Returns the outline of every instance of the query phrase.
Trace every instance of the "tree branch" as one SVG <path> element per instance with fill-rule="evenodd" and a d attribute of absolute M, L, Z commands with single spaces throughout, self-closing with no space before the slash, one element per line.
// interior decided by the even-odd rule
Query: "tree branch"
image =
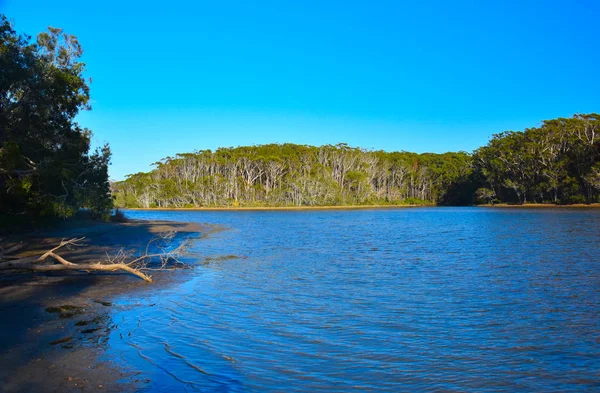
<path fill-rule="evenodd" d="M 23 248 L 25 244 L 21 243 L 0 253 L 0 261 L 5 262 L 0 265 L 0 270 L 27 270 L 39 272 L 67 271 L 71 270 L 92 272 L 94 271 L 109 272 L 124 271 L 140 278 L 147 282 L 152 283 L 152 277 L 146 272 L 150 271 L 171 270 L 182 268 L 186 265 L 180 261 L 181 257 L 187 254 L 189 245 L 188 241 L 184 241 L 172 250 L 167 251 L 168 246 L 175 236 L 175 232 L 169 232 L 151 240 L 148 244 L 143 255 L 135 257 L 121 249 L 111 258 L 108 254 L 105 262 L 81 263 L 74 263 L 57 254 L 56 251 L 66 246 L 82 246 L 83 237 L 66 240 L 62 240 L 60 244 L 38 256 L 16 258 L 5 255 Z M 164 241 L 163 245 L 158 244 L 154 245 L 162 252 L 156 253 L 148 253 L 151 244 Z M 160 266 L 150 266 L 150 262 L 155 258 L 160 258 Z M 44 264 L 49 258 L 59 263 L 51 264 Z"/>

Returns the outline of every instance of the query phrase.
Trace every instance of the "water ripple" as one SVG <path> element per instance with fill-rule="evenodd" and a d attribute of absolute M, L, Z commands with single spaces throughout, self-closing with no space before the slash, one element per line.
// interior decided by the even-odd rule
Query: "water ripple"
<path fill-rule="evenodd" d="M 481 392 L 600 391 L 600 271 L 599 267 L 600 210 L 528 210 L 457 208 L 396 210 L 285 212 L 126 212 L 130 217 L 216 223 L 233 229 L 202 238 L 194 248 L 210 262 L 195 269 L 188 282 L 160 293 L 146 294 L 148 306 L 115 311 L 119 326 L 111 335 L 109 348 L 152 379 L 148 391 L 314 392 L 414 391 Z"/>

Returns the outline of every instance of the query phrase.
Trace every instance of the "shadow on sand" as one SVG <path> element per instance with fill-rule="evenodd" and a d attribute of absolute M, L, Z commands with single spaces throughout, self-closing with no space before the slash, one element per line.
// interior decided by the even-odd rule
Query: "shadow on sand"
<path fill-rule="evenodd" d="M 135 371 L 120 369 L 116 362 L 101 362 L 98 358 L 105 351 L 109 335 L 114 326 L 111 316 L 112 304 L 111 299 L 120 294 L 154 290 L 182 277 L 165 272 L 160 274 L 156 283 L 150 285 L 131 275 L 119 273 L 102 273 L 70 272 L 59 274 L 46 274 L 26 272 L 3 272 L 0 277 L 0 379 L 3 383 L 0 390 L 7 392 L 34 391 L 38 392 L 91 391 L 121 391 L 134 390 L 143 381 L 137 380 Z M 89 222 L 67 223 L 48 229 L 12 236 L 5 239 L 5 247 L 21 241 L 27 242 L 28 247 L 22 251 L 22 256 L 42 253 L 58 243 L 64 238 L 85 237 L 86 246 L 62 252 L 62 256 L 74 262 L 105 260 L 107 254 L 113 255 L 121 249 L 142 251 L 152 238 L 163 232 L 177 231 L 177 239 L 196 237 L 210 229 L 190 224 L 152 221 L 135 221 L 126 223 L 105 223 Z"/>

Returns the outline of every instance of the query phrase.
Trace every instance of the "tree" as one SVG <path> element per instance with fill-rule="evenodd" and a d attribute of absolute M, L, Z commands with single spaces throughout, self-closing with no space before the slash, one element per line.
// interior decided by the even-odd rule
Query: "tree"
<path fill-rule="evenodd" d="M 596 114 L 579 114 L 569 118 L 561 118 L 543 121 L 542 127 L 527 129 L 522 132 L 506 132 L 495 135 L 489 143 L 475 152 L 475 171 L 496 194 L 499 199 L 506 202 L 524 203 L 528 201 L 562 203 L 590 203 L 598 201 L 600 196 L 598 185 L 598 168 L 600 160 L 600 116 Z"/>
<path fill-rule="evenodd" d="M 494 190 L 487 188 L 478 188 L 476 192 L 476 197 L 478 202 L 488 204 L 492 203 L 496 196 Z"/>
<path fill-rule="evenodd" d="M 89 155 L 92 132 L 80 127 L 74 119 L 80 111 L 89 109 L 89 85 L 84 77 L 85 65 L 80 59 L 83 51 L 76 37 L 52 27 L 37 36 L 36 42 L 32 42 L 31 37 L 17 34 L 5 16 L 0 15 L 0 212 L 14 216 L 69 216 L 82 207 L 88 207 L 98 215 L 104 215 L 113 207 L 109 192 L 107 168 L 110 160 L 110 149 L 106 146 Z"/>

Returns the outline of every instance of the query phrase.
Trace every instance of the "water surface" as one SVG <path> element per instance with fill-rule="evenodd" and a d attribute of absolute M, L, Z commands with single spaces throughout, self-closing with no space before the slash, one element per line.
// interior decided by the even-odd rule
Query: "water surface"
<path fill-rule="evenodd" d="M 126 211 L 128 217 L 219 224 L 229 228 L 196 241 L 194 250 L 206 263 L 188 272 L 190 278 L 161 292 L 125 296 L 117 302 L 140 306 L 116 308 L 107 356 L 142 371 L 149 391 L 257 392 L 470 391 L 600 391 L 600 210 L 556 209 L 413 208 L 388 210 L 310 211 Z"/>

